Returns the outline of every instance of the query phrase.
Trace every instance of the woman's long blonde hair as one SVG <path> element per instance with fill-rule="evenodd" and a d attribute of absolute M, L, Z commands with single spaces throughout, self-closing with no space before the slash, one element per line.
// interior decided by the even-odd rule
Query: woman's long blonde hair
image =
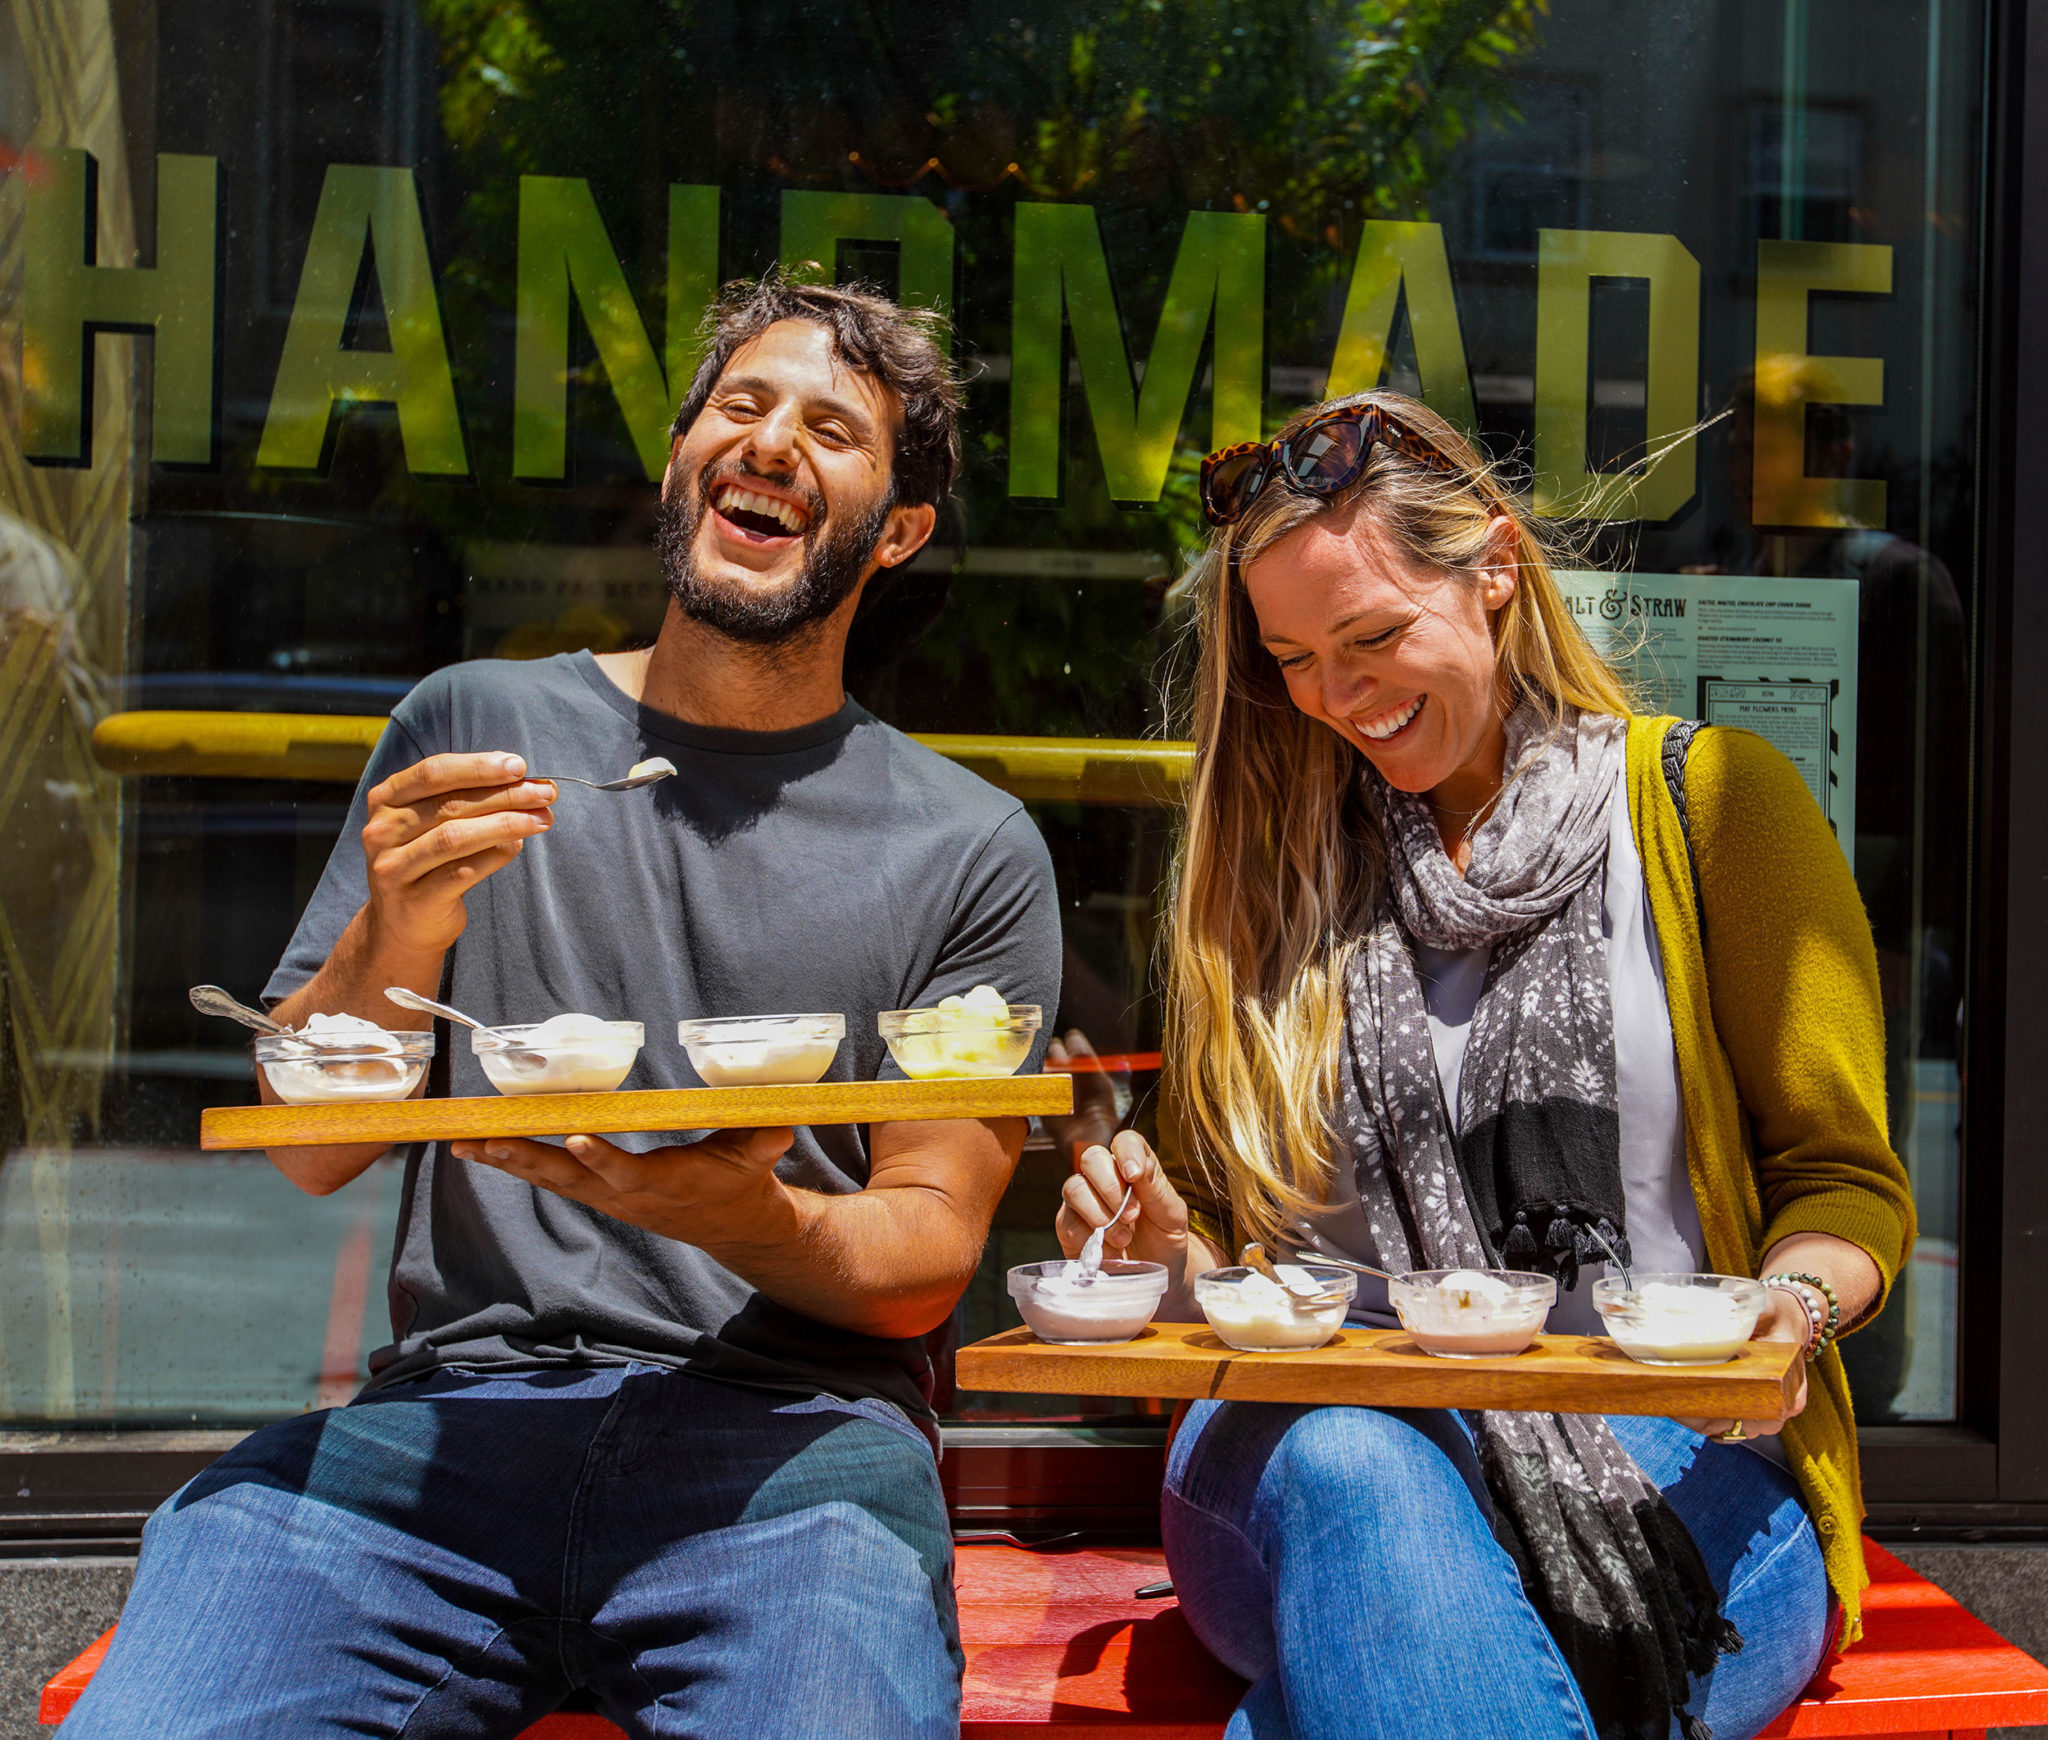
<path fill-rule="evenodd" d="M 1385 538 L 1417 565 L 1473 582 L 1498 555 L 1491 528 L 1503 516 L 1513 525 L 1518 586 L 1493 623 L 1500 690 L 1556 713 L 1561 703 L 1619 717 L 1632 712 L 1627 684 L 1578 627 L 1553 574 L 1567 546 L 1539 526 L 1476 446 L 1419 401 L 1377 390 L 1302 411 L 1280 434 L 1337 405 L 1379 404 L 1456 464 L 1456 475 L 1440 474 L 1377 443 L 1358 481 L 1328 499 L 1270 483 L 1236 524 L 1218 530 L 1191 570 L 1197 644 L 1191 724 L 1196 760 L 1173 886 L 1166 1006 L 1167 1051 L 1180 1078 L 1174 1093 L 1174 1134 L 1232 1212 L 1241 1236 L 1270 1242 L 1284 1220 L 1324 1202 L 1332 1170 L 1333 1108 L 1348 966 L 1378 900 L 1386 854 L 1358 792 L 1359 753 L 1291 703 L 1275 659 L 1263 648 L 1242 575 L 1243 565 L 1316 515 L 1358 505 Z"/>

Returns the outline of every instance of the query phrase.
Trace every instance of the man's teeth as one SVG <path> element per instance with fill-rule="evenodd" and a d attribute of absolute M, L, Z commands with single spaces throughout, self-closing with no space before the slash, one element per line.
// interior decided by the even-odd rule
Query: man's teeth
<path fill-rule="evenodd" d="M 793 504 L 778 498 L 773 498 L 729 484 L 720 493 L 718 505 L 721 512 L 744 511 L 775 520 L 792 533 L 799 533 L 803 530 L 805 518 L 801 510 Z"/>
<path fill-rule="evenodd" d="M 1362 735 L 1374 740 L 1383 740 L 1392 736 L 1404 727 L 1412 720 L 1422 703 L 1422 697 L 1418 697 L 1397 710 L 1384 714 L 1358 727 Z"/>

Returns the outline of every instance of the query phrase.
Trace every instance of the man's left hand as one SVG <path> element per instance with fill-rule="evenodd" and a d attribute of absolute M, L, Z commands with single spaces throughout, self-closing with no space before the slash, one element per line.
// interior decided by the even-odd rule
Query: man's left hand
<path fill-rule="evenodd" d="M 490 1165 L 527 1182 L 664 1237 L 706 1248 L 748 1243 L 771 1234 L 769 1225 L 780 1189 L 773 1168 L 795 1139 L 790 1127 L 720 1130 L 694 1142 L 633 1153 L 592 1135 L 570 1136 L 565 1146 L 512 1137 L 452 1144 L 456 1158 Z"/>
<path fill-rule="evenodd" d="M 1804 1350 L 1812 1327 L 1803 1307 L 1794 1296 L 1774 1286 L 1766 1292 L 1766 1304 L 1751 1339 L 1790 1342 Z M 1739 1421 L 1743 1436 L 1751 1438 L 1777 1435 L 1788 1420 L 1803 1412 L 1808 1396 L 1807 1364 L 1803 1357 L 1798 1361 L 1795 1393 L 1788 1411 L 1775 1417 Z M 1678 1423 L 1711 1439 L 1731 1431 L 1739 1423 L 1730 1418 L 1712 1419 L 1682 1419 Z"/>

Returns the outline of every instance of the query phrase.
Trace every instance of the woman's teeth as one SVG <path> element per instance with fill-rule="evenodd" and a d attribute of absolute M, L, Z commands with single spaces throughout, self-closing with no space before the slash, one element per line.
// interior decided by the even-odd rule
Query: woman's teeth
<path fill-rule="evenodd" d="M 727 484 L 720 489 L 716 504 L 720 512 L 729 516 L 735 513 L 748 513 L 774 521 L 793 534 L 803 532 L 806 518 L 802 510 L 790 502 L 747 490 L 737 485 Z"/>
<path fill-rule="evenodd" d="M 1371 740 L 1382 741 L 1395 735 L 1410 723 L 1422 705 L 1423 697 L 1419 696 L 1404 705 L 1358 725 L 1361 734 Z"/>

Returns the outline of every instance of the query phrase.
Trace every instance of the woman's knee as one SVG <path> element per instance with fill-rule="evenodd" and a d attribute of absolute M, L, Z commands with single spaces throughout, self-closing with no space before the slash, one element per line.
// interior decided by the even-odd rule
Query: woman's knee
<path fill-rule="evenodd" d="M 1483 1491 L 1470 1441 L 1454 1416 L 1442 1411 L 1405 1411 L 1329 1406 L 1305 1412 L 1283 1435 L 1270 1467 L 1304 1503 L 1363 1502 L 1376 1508 L 1397 1507 L 1420 1498 L 1457 1498 L 1460 1489 L 1477 1501 Z"/>

